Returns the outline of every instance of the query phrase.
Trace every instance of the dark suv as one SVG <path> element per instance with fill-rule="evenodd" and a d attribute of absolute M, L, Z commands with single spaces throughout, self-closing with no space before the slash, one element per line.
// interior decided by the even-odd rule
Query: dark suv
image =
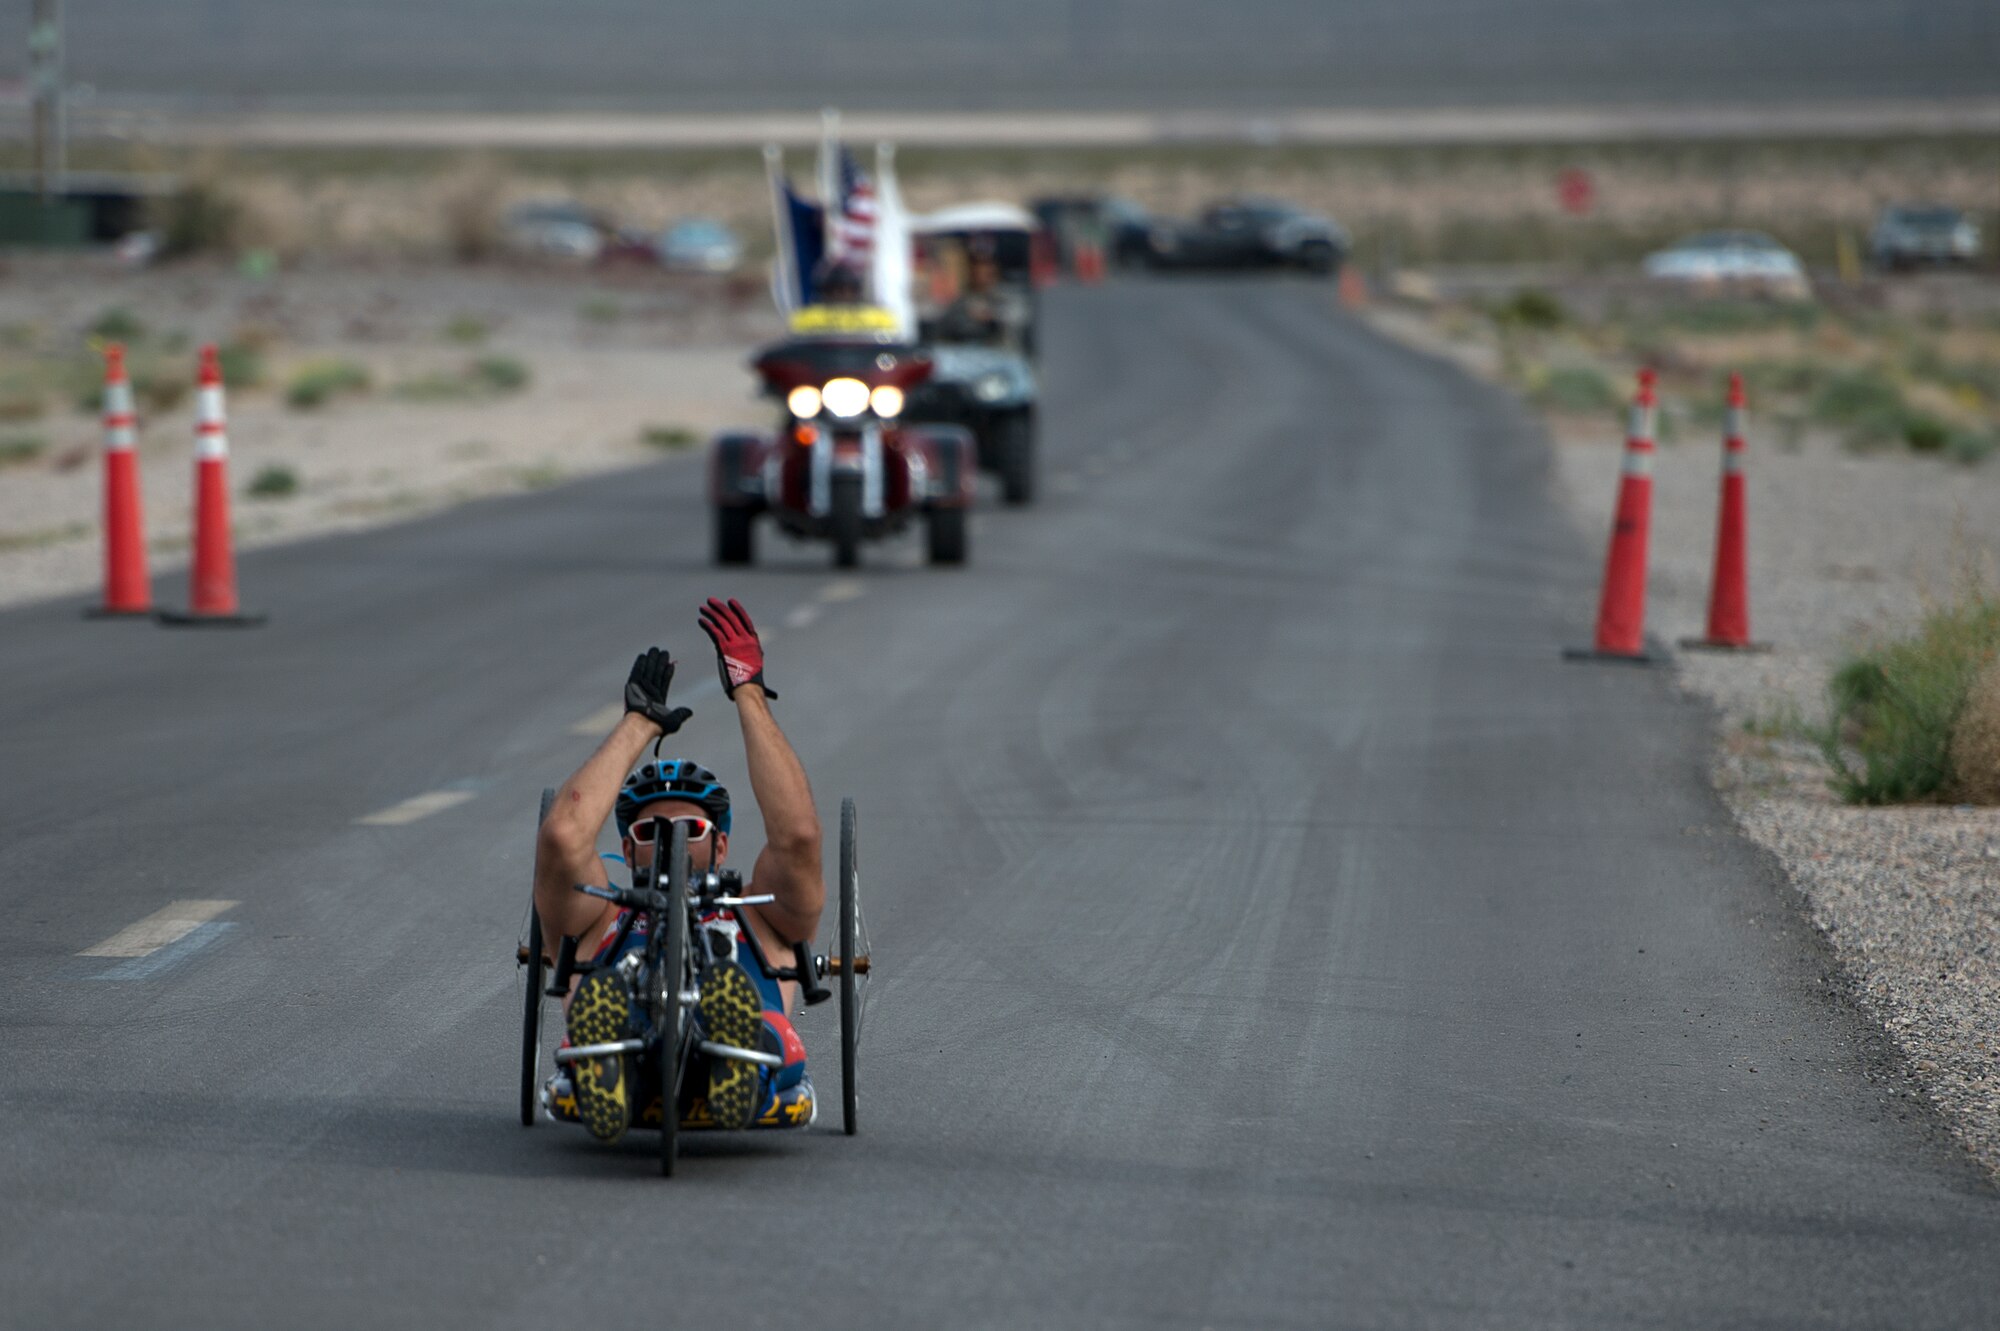
<path fill-rule="evenodd" d="M 1191 222 L 1156 221 L 1148 236 L 1148 263 L 1154 268 L 1217 269 L 1288 267 L 1321 274 L 1334 274 L 1347 257 L 1350 238 L 1336 222 L 1281 201 L 1251 198 L 1216 203 Z"/>

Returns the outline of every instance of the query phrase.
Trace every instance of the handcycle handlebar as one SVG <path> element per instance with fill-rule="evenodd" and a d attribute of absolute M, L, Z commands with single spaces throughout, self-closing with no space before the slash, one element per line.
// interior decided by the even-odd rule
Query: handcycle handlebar
<path fill-rule="evenodd" d="M 574 891 L 609 901 L 623 908 L 652 911 L 664 910 L 668 901 L 666 895 L 653 889 L 643 888 L 621 888 L 613 886 L 600 887 L 588 884 L 575 884 Z"/>

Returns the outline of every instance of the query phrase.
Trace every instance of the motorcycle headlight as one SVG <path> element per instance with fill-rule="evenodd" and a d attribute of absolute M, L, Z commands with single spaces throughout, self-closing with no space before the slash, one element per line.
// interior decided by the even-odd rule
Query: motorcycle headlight
<path fill-rule="evenodd" d="M 822 395 L 818 388 L 808 385 L 802 385 L 791 390 L 786 399 L 788 410 L 796 417 L 803 419 L 811 419 L 819 414 L 822 402 Z"/>
<path fill-rule="evenodd" d="M 900 414 L 904 405 L 905 395 L 901 389 L 890 385 L 883 385 L 875 388 L 870 395 L 869 403 L 876 415 L 885 418 L 893 418 Z"/>
<path fill-rule="evenodd" d="M 870 392 L 868 386 L 858 379 L 843 377 L 828 381 L 820 391 L 826 409 L 837 417 L 848 418 L 859 416 L 869 406 Z"/>
<path fill-rule="evenodd" d="M 975 396 L 985 402 L 996 402 L 1006 397 L 1010 389 L 1010 383 L 1005 375 L 998 373 L 989 373 L 978 378 L 973 386 Z"/>

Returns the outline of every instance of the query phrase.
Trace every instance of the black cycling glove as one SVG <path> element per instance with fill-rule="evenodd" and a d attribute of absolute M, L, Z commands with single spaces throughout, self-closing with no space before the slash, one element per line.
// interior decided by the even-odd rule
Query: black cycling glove
<path fill-rule="evenodd" d="M 667 707 L 667 696 L 676 664 L 668 651 L 655 647 L 636 657 L 625 687 L 624 696 L 625 711 L 639 714 L 659 727 L 664 735 L 673 735 L 692 714 L 691 709 L 685 707 L 671 708 Z"/>

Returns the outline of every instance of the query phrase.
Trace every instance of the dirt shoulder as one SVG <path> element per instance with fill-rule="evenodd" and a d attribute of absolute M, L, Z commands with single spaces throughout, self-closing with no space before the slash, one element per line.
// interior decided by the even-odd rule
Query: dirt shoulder
<path fill-rule="evenodd" d="M 0 282 L 0 326 L 14 355 L 6 370 L 14 393 L 38 392 L 40 409 L 16 403 L 17 418 L 0 425 L 0 444 L 15 443 L 15 459 L 0 468 L 0 605 L 92 590 L 99 580 L 100 429 L 75 378 L 90 367 L 85 343 L 92 325 L 137 325 L 135 344 L 156 373 L 194 372 L 194 345 L 209 340 L 247 349 L 261 382 L 229 388 L 230 465 L 239 549 L 381 524 L 484 496 L 538 488 L 572 476 L 646 464 L 666 451 L 697 447 L 714 428 L 762 419 L 745 361 L 751 346 L 777 332 L 762 303 L 733 305 L 722 285 L 640 274 L 627 281 L 574 270 L 426 265 L 325 266 L 256 279 L 220 267 L 126 272 L 94 259 L 12 264 Z M 184 564 L 192 524 L 192 397 L 141 414 L 140 451 L 147 540 L 155 573 Z M 295 386 L 335 366 L 349 383 L 308 408 L 288 401 Z"/>
<path fill-rule="evenodd" d="M 1905 631 L 1967 572 L 1994 568 L 2000 520 L 2000 468 L 1888 448 L 1857 453 L 1817 425 L 1781 433 L 1753 404 L 1750 423 L 1749 564 L 1753 631 L 1773 645 L 1767 654 L 1674 653 L 1679 683 L 1718 709 L 1715 782 L 1745 833 L 1780 861 L 1807 914 L 1839 958 L 1858 1000 L 1905 1055 L 1899 1094 L 1922 1095 L 1985 1168 L 2000 1176 L 2000 820 L 1993 809 L 1943 805 L 1856 808 L 1833 798 L 1817 748 L 1796 736 L 1797 722 L 1822 715 L 1827 677 L 1846 654 L 1878 635 Z M 1684 425 L 1674 442 L 1662 444 L 1656 467 L 1647 625 L 1666 644 L 1703 631 L 1715 532 L 1719 439 L 1713 428 Z M 1600 561 L 1608 538 L 1622 443 L 1614 414 L 1547 411 L 1559 496 Z M 1390 336 L 1456 360 L 1474 373 L 1505 382 L 1515 376 L 1495 339 L 1444 307 L 1388 306 L 1371 310 L 1370 321 Z"/>

